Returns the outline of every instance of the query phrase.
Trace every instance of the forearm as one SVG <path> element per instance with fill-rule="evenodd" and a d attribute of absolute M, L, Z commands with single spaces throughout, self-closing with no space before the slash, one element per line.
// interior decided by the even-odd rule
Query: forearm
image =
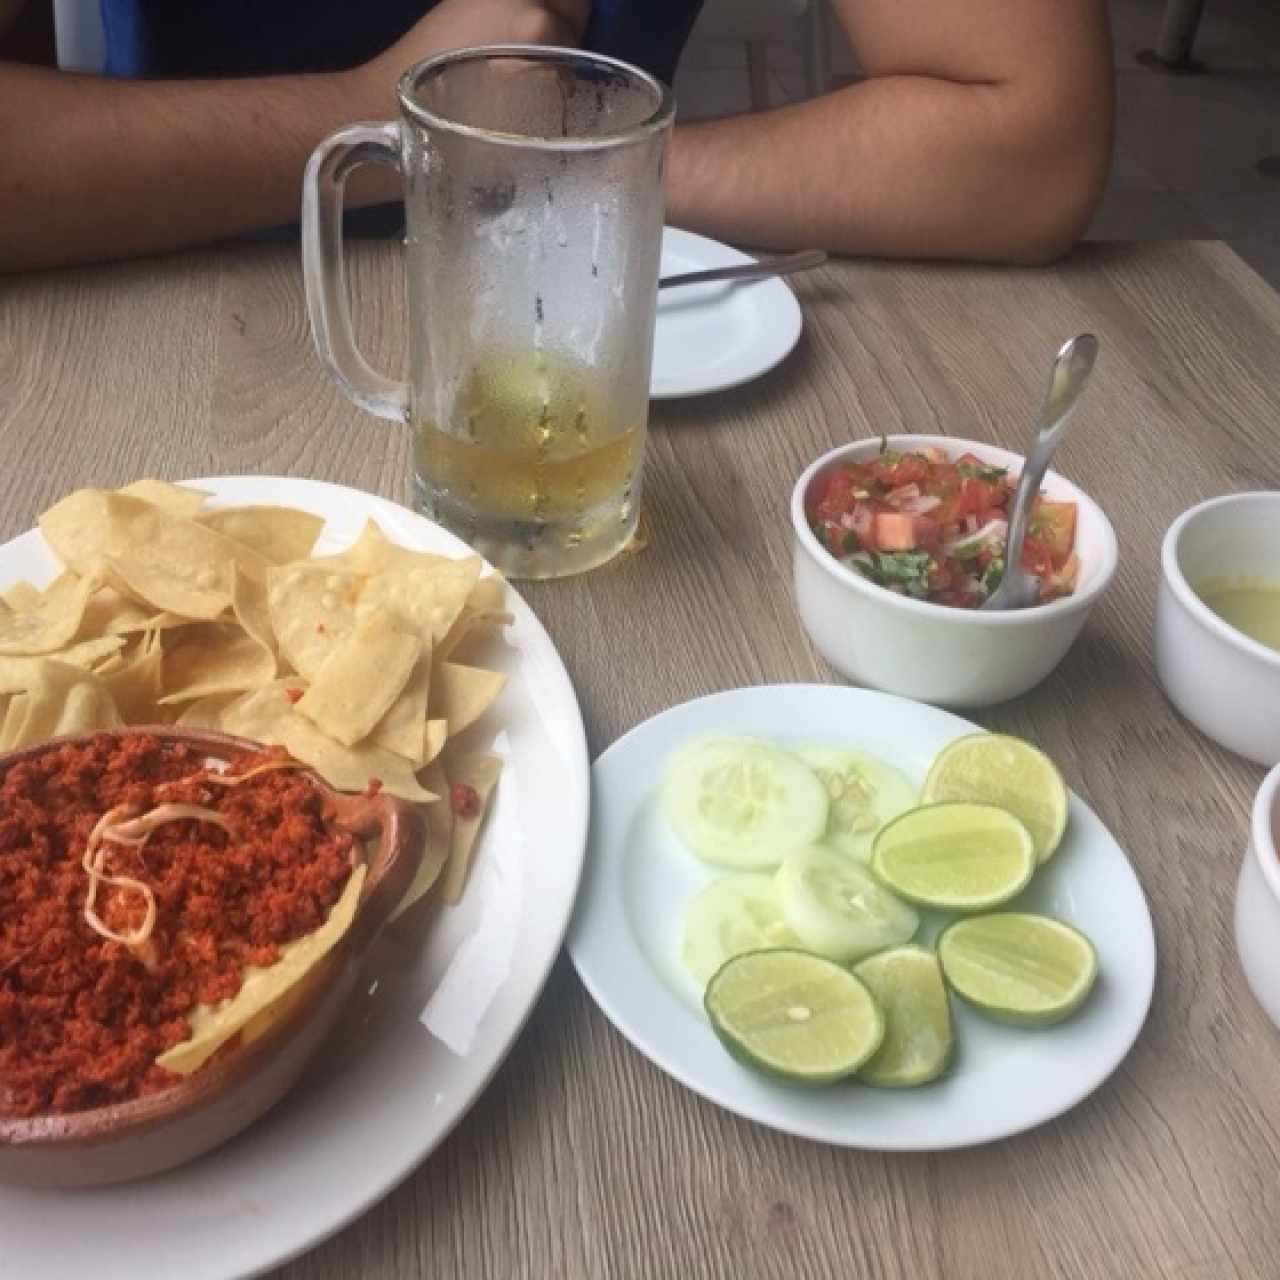
<path fill-rule="evenodd" d="M 0 67 L 0 271 L 169 249 L 297 219 L 301 176 L 310 151 L 326 134 L 356 114 L 341 74 L 226 81 L 125 82 L 6 64 Z M 391 111 L 390 92 L 381 115 Z"/>
<path fill-rule="evenodd" d="M 1028 113 L 1011 107 L 1008 85 L 958 83 L 921 75 L 886 75 L 847 87 L 822 98 L 762 114 L 677 128 L 669 168 L 669 217 L 675 224 L 744 243 L 777 248 L 823 247 L 845 253 L 904 257 L 1042 260 L 1064 250 L 1080 232 L 1106 175 L 1106 155 L 1070 153 L 1067 140 L 1051 137 L 1048 118 L 1043 131 L 1028 125 Z"/>

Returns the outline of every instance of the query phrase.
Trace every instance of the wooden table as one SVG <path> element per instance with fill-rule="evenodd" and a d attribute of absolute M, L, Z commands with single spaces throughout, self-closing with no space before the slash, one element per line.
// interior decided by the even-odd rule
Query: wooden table
<path fill-rule="evenodd" d="M 563 957 L 507 1064 L 445 1145 L 399 1190 L 339 1236 L 276 1274 L 289 1280 L 406 1280 L 416 1276 L 765 1277 L 1158 1277 L 1207 1280 L 1280 1274 L 1280 1038 L 1248 993 L 1234 951 L 1231 906 L 1250 802 L 1263 771 L 1225 754 L 1177 719 L 1159 692 L 1148 651 L 1161 535 L 1176 513 L 1211 494 L 1280 484 L 1280 298 L 1221 244 L 1092 244 L 1052 271 L 840 263 L 798 281 L 807 327 L 798 352 L 774 374 L 738 392 L 656 409 L 645 482 L 650 548 L 584 578 L 527 590 L 575 678 L 595 751 L 670 704 L 716 689 L 767 682 L 835 679 L 809 646 L 792 610 L 787 499 L 795 474 L 818 452 L 847 437 L 901 430 L 957 433 L 1020 447 L 1051 353 L 1067 335 L 1090 328 L 1102 338 L 1102 362 L 1059 465 L 1105 505 L 1121 536 L 1121 566 L 1108 595 L 1059 671 L 1030 696 L 978 718 L 1043 744 L 1131 854 L 1150 900 L 1158 934 L 1159 974 L 1150 1020 L 1127 1062 L 1094 1096 L 1054 1124 L 984 1149 L 930 1156 L 891 1156 L 830 1149 L 760 1129 L 691 1095 L 634 1052 L 595 1009 Z M 16 534 L 67 489 L 139 477 L 267 471 L 321 477 L 403 499 L 409 468 L 408 435 L 359 414 L 330 386 L 310 348 L 296 254 L 285 247 L 251 247 L 0 282 L 0 536 Z M 399 355 L 402 325 L 395 250 L 367 245 L 353 254 L 356 309 L 369 353 L 388 368 Z"/>

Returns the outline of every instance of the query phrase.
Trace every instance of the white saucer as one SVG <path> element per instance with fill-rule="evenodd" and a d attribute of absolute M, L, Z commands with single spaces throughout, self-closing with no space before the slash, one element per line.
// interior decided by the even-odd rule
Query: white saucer
<path fill-rule="evenodd" d="M 775 367 L 795 347 L 802 329 L 802 314 L 794 293 L 783 280 L 777 277 L 758 281 L 684 286 L 659 292 L 650 397 L 660 399 L 692 396 L 730 388 L 748 382 Z M 714 240 L 668 227 L 663 234 L 661 272 L 663 276 L 715 267 L 753 262 L 750 256 Z"/>
<path fill-rule="evenodd" d="M 645 722 L 610 747 L 592 768 L 592 807 L 587 868 L 569 936 L 571 956 L 588 990 L 612 1022 L 641 1052 L 687 1087 L 733 1112 L 778 1130 L 840 1146 L 881 1150 L 937 1150 L 978 1144 L 1020 1132 L 1060 1115 L 1096 1089 L 1124 1059 L 1144 1023 L 1154 986 L 1155 942 L 1146 900 L 1127 858 L 1095 814 L 1074 794 L 1064 844 L 1014 906 L 1057 916 L 1085 931 L 1098 950 L 1100 982 L 1079 1014 L 1057 1028 L 1025 1029 L 992 1023 L 952 999 L 957 1045 L 956 1063 L 944 1079 L 921 1088 L 897 1091 L 846 1083 L 820 1090 L 798 1089 L 762 1076 L 737 1063 L 721 1047 L 702 1014 L 700 990 L 681 965 L 679 955 L 685 903 L 717 873 L 682 847 L 659 814 L 655 796 L 667 762 L 678 747 L 695 735 L 713 731 L 767 736 L 779 742 L 827 742 L 864 748 L 905 770 L 918 784 L 941 746 L 979 727 L 937 708 L 876 692 L 843 687 L 794 685 L 735 690 L 686 703 Z M 925 923 L 920 940 L 930 943 L 941 919 Z"/>

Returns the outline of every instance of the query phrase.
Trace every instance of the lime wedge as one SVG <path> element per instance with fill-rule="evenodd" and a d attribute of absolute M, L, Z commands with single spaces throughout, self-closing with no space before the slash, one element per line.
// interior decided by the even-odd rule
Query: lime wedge
<path fill-rule="evenodd" d="M 1011 812 L 991 805 L 955 802 L 929 805 L 911 810 L 890 822 L 875 836 L 870 869 L 887 888 L 918 905 L 948 910 L 971 911 L 988 909 L 1009 901 L 1027 885 L 1037 865 L 1031 832 Z"/>
<path fill-rule="evenodd" d="M 954 1046 L 949 1001 L 937 955 L 918 946 L 910 945 L 886 951 L 861 961 L 852 972 L 864 982 L 885 1015 L 886 1033 L 879 1049 L 857 1073 L 860 1081 L 882 1087 L 909 1087 L 925 1084 L 943 1075 L 950 1063 Z"/>
<path fill-rule="evenodd" d="M 958 738 L 943 749 L 935 759 L 926 778 L 921 797 L 922 804 L 952 801 L 965 801 L 993 805 L 1015 814 L 1031 832 L 1038 862 L 1043 864 L 1055 853 L 1066 828 L 1069 796 L 1060 772 L 1045 753 L 1021 739 L 1004 735 L 981 733 Z"/>
<path fill-rule="evenodd" d="M 731 959 L 710 979 L 703 1002 L 714 1030 L 731 1054 L 748 1065 L 781 1079 L 808 1084 L 829 1083 L 852 1075 L 878 1048 L 886 1031 L 884 1017 L 863 983 L 846 969 L 820 957 L 796 950 L 770 950 L 744 954 Z"/>
<path fill-rule="evenodd" d="M 947 981 L 955 992 L 972 1005 L 996 1018 L 1025 1025 L 1046 1026 L 1060 1022 L 1078 1009 L 1090 992 L 1098 975 L 1095 948 L 1081 932 L 1050 917 L 1020 913 L 999 913 L 960 920 L 947 927 L 938 939 L 938 956 Z"/>

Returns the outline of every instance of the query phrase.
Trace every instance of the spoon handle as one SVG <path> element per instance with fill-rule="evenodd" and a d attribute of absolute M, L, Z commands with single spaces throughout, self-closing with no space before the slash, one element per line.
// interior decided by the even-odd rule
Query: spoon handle
<path fill-rule="evenodd" d="M 1015 494 L 1006 543 L 1006 571 L 1020 562 L 1032 501 L 1039 491 L 1045 472 L 1091 372 L 1099 350 L 1098 339 L 1087 333 L 1068 340 L 1059 351 L 1052 367 L 1049 389 L 1036 425 L 1036 440 L 1026 459 Z"/>
<path fill-rule="evenodd" d="M 705 283 L 730 280 L 747 280 L 792 274 L 820 266 L 827 260 L 827 253 L 819 250 L 811 250 L 725 267 L 713 268 L 668 276 L 659 280 L 659 288 L 664 289 L 698 283 Z"/>

